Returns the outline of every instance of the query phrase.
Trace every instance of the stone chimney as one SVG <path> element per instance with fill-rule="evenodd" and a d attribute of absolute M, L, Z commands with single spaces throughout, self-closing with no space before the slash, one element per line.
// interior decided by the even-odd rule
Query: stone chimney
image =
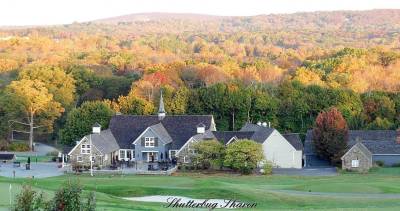
<path fill-rule="evenodd" d="M 163 94 L 161 89 L 160 97 L 159 108 L 158 113 L 158 117 L 160 121 L 164 119 L 163 118 L 166 116 L 165 107 L 164 109 Z"/>
<path fill-rule="evenodd" d="M 400 128 L 396 130 L 396 140 L 397 144 L 400 144 Z"/>

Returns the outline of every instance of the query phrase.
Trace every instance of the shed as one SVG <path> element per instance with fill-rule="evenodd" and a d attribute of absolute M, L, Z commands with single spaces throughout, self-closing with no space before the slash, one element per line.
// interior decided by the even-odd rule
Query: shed
<path fill-rule="evenodd" d="M 372 160 L 372 152 L 360 141 L 351 147 L 341 158 L 342 162 L 342 169 L 356 171 L 362 172 L 366 172 L 371 168 L 373 163 Z"/>
<path fill-rule="evenodd" d="M 15 154 L 7 153 L 3 153 L 5 154 L 0 154 L 0 161 L 4 163 L 9 162 L 11 162 L 15 160 Z"/>

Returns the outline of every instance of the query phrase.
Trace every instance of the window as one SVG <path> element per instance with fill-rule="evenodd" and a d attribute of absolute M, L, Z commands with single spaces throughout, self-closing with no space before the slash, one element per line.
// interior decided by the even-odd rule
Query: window
<path fill-rule="evenodd" d="M 187 156 L 184 156 L 183 158 L 183 162 L 185 163 L 189 163 L 188 162 Z"/>
<path fill-rule="evenodd" d="M 83 162 L 82 157 L 83 156 L 77 156 L 77 162 Z"/>
<path fill-rule="evenodd" d="M 95 157 L 93 156 L 91 156 L 91 162 L 95 162 Z"/>
<path fill-rule="evenodd" d="M 82 144 L 81 147 L 81 154 L 90 154 L 90 147 L 92 147 L 88 144 Z"/>
<path fill-rule="evenodd" d="M 120 150 L 120 160 L 123 159 L 127 158 L 126 157 L 126 151 L 124 150 Z"/>
<path fill-rule="evenodd" d="M 158 157 L 156 152 L 149 152 L 147 153 L 148 157 L 147 155 L 147 161 L 150 162 L 158 161 Z"/>
<path fill-rule="evenodd" d="M 169 158 L 171 159 L 175 157 L 176 157 L 177 150 L 169 150 Z"/>
<path fill-rule="evenodd" d="M 352 160 L 351 166 L 354 168 L 360 167 L 359 166 L 359 160 Z"/>
<path fill-rule="evenodd" d="M 153 137 L 146 137 L 145 140 L 145 147 L 154 147 L 155 145 L 155 138 Z"/>

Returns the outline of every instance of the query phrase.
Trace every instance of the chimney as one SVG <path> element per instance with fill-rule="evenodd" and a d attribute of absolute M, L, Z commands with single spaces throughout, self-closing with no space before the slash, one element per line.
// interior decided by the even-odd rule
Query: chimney
<path fill-rule="evenodd" d="M 262 125 L 263 127 L 267 127 L 267 123 L 265 122 L 263 122 Z"/>
<path fill-rule="evenodd" d="M 399 144 L 400 144 L 400 128 L 396 130 L 396 143 Z"/>
<path fill-rule="evenodd" d="M 197 132 L 198 134 L 202 134 L 205 133 L 205 125 L 202 123 L 201 123 L 197 125 Z"/>
<path fill-rule="evenodd" d="M 271 128 L 271 122 L 268 122 L 268 127 Z"/>
<path fill-rule="evenodd" d="M 101 131 L 101 125 L 100 124 L 96 122 L 92 127 L 92 133 L 95 134 L 99 134 Z"/>
<path fill-rule="evenodd" d="M 161 89 L 160 97 L 159 108 L 158 113 L 158 117 L 160 121 L 164 119 L 163 118 L 166 116 L 165 107 L 164 109 L 163 94 Z"/>

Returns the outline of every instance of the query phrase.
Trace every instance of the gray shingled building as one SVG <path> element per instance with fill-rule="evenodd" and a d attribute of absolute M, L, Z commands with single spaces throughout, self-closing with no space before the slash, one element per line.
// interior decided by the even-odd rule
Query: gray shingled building
<path fill-rule="evenodd" d="M 349 130 L 349 139 L 348 148 L 349 150 L 355 145 L 359 142 L 368 149 L 371 153 L 372 159 L 372 163 L 379 161 L 384 163 L 385 166 L 391 166 L 400 163 L 400 140 L 399 131 L 393 130 Z M 313 137 L 312 130 L 308 130 L 306 136 L 304 147 L 304 153 L 305 157 L 306 167 L 329 166 L 329 162 L 318 157 L 315 152 L 313 144 Z"/>

